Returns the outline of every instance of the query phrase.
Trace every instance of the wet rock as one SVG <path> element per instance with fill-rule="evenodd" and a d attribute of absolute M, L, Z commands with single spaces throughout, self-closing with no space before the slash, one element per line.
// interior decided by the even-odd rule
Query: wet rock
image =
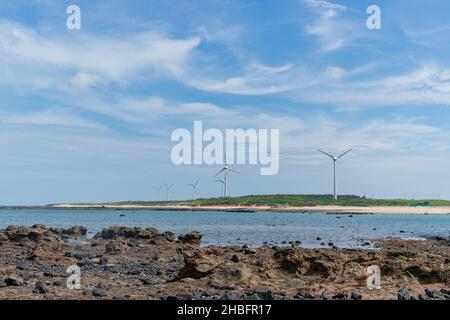
<path fill-rule="evenodd" d="M 362 295 L 358 292 L 355 291 L 351 293 L 351 299 L 354 300 L 360 300 L 362 299 Z"/>
<path fill-rule="evenodd" d="M 99 264 L 103 265 L 107 265 L 109 261 L 107 257 L 105 256 L 101 256 L 99 260 Z"/>
<path fill-rule="evenodd" d="M 172 232 L 164 232 L 163 234 L 162 232 L 162 237 L 166 240 L 171 242 L 176 240 L 176 235 Z"/>
<path fill-rule="evenodd" d="M 109 254 L 113 254 L 122 252 L 124 249 L 123 244 L 117 241 L 112 241 L 108 243 L 107 243 L 105 247 L 105 252 Z"/>
<path fill-rule="evenodd" d="M 211 281 L 210 284 L 210 286 L 218 290 L 235 290 L 235 286 L 233 284 L 229 284 L 217 282 L 215 281 Z"/>
<path fill-rule="evenodd" d="M 49 291 L 47 286 L 46 283 L 42 282 L 43 281 L 38 281 L 35 285 L 33 292 L 39 294 L 45 294 Z"/>
<path fill-rule="evenodd" d="M 44 271 L 43 274 L 43 276 L 48 278 L 52 278 L 56 277 L 56 274 L 52 271 Z"/>
<path fill-rule="evenodd" d="M 398 291 L 397 299 L 400 300 L 411 300 L 411 297 L 407 289 L 403 288 Z"/>
<path fill-rule="evenodd" d="M 178 239 L 180 243 L 196 245 L 200 245 L 203 235 L 199 232 L 198 231 L 194 231 L 183 235 L 179 235 Z"/>
<path fill-rule="evenodd" d="M 44 237 L 42 233 L 35 231 L 30 231 L 26 237 L 32 241 L 36 242 L 40 242 L 42 241 Z"/>
<path fill-rule="evenodd" d="M 223 295 L 223 296 L 219 298 L 219 300 L 223 300 L 232 301 L 241 300 L 240 297 L 237 296 L 233 294 L 227 294 Z"/>
<path fill-rule="evenodd" d="M 336 294 L 333 297 L 333 299 L 343 300 L 348 299 L 348 294 L 344 292 L 340 292 Z"/>
<path fill-rule="evenodd" d="M 430 300 L 433 298 L 431 298 L 427 295 L 428 294 L 423 293 L 419 294 L 419 300 Z"/>
<path fill-rule="evenodd" d="M 315 296 L 311 294 L 308 290 L 302 289 L 294 296 L 294 298 L 303 300 L 306 299 L 314 299 L 315 297 Z"/>
<path fill-rule="evenodd" d="M 255 250 L 251 248 L 246 248 L 244 251 L 244 253 L 248 255 L 255 254 L 256 254 L 256 250 Z"/>
<path fill-rule="evenodd" d="M 184 254 L 184 265 L 179 274 L 181 278 L 187 277 L 192 278 L 201 278 L 206 276 L 210 274 L 220 263 L 216 258 L 209 256 L 199 252 L 192 254 Z"/>
<path fill-rule="evenodd" d="M 122 227 L 112 227 L 110 228 L 104 229 L 100 232 L 95 235 L 93 239 L 99 239 L 110 240 L 122 238 L 127 239 L 132 239 L 130 238 L 139 239 L 153 239 L 158 236 L 161 236 L 159 232 L 156 228 L 148 228 L 144 229 L 140 228 Z"/>
<path fill-rule="evenodd" d="M 90 258 L 86 257 L 84 258 L 77 263 L 80 267 L 92 265 L 93 263 L 93 262 Z"/>
<path fill-rule="evenodd" d="M 61 287 L 65 286 L 65 282 L 63 281 L 56 281 L 52 283 L 52 285 L 57 287 Z"/>
<path fill-rule="evenodd" d="M 240 257 L 236 254 L 235 254 L 229 259 L 233 262 L 236 263 L 240 262 Z"/>
<path fill-rule="evenodd" d="M 330 296 L 327 292 L 323 292 L 320 296 L 321 299 L 324 300 L 330 300 L 331 297 Z"/>
<path fill-rule="evenodd" d="M 273 300 L 273 293 L 271 288 L 266 286 L 259 286 L 254 289 L 253 294 L 257 296 L 259 299 L 264 300 Z"/>
<path fill-rule="evenodd" d="M 26 264 L 22 262 L 18 262 L 16 265 L 16 269 L 21 270 L 26 270 L 27 268 L 27 264 Z"/>
<path fill-rule="evenodd" d="M 158 281 L 152 279 L 146 278 L 141 278 L 140 280 L 143 285 L 155 285 L 159 283 Z"/>
<path fill-rule="evenodd" d="M 94 288 L 96 289 L 92 290 L 92 295 L 95 297 L 106 297 L 107 295 L 107 290 L 103 288 Z"/>
<path fill-rule="evenodd" d="M 425 291 L 424 291 L 427 296 L 433 299 L 439 300 L 444 299 L 442 292 L 436 290 L 432 290 L 427 288 Z"/>
<path fill-rule="evenodd" d="M 8 285 L 6 286 L 22 286 L 26 283 L 25 282 L 22 278 L 14 276 L 12 276 L 7 278 L 3 281 Z"/>
<path fill-rule="evenodd" d="M 68 229 L 64 230 L 63 229 L 63 234 L 71 236 L 85 236 L 87 233 L 87 228 L 83 226 L 75 226 Z"/>

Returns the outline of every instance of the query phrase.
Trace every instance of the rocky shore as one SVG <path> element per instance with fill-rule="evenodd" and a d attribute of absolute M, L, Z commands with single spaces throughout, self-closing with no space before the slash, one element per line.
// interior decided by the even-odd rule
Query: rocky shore
<path fill-rule="evenodd" d="M 351 299 L 450 300 L 450 238 L 436 238 L 423 241 L 388 239 L 378 242 L 377 250 L 327 248 L 315 249 L 304 249 L 294 243 L 289 247 L 275 247 L 264 245 L 259 247 L 237 246 L 219 247 L 215 246 L 201 247 L 202 236 L 198 231 L 178 236 L 170 232 L 162 232 L 153 228 L 135 228 L 121 227 L 105 229 L 92 239 L 85 238 L 86 228 L 79 226 L 68 229 L 57 229 L 39 225 L 28 227 L 13 226 L 0 230 L 0 299 L 177 299 L 181 300 L 220 299 L 228 300 L 249 299 L 265 300 L 278 299 Z M 367 266 L 378 265 L 381 270 L 381 289 L 367 290 Z M 67 269 L 71 266 L 79 267 L 81 272 L 81 289 L 71 289 L 67 287 L 68 274 Z"/>

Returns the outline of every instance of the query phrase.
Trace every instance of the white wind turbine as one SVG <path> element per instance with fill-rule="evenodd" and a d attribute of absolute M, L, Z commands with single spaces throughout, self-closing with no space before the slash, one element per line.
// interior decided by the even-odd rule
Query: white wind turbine
<path fill-rule="evenodd" d="M 160 192 L 162 185 L 160 186 L 153 186 L 153 188 L 156 192 L 156 201 L 159 201 L 160 197 Z"/>
<path fill-rule="evenodd" d="M 194 184 L 188 184 L 188 186 L 192 187 L 193 194 L 192 198 L 194 199 L 192 200 L 195 200 L 197 195 L 198 195 L 198 191 L 197 187 L 200 180 L 199 178 Z"/>
<path fill-rule="evenodd" d="M 336 171 L 336 162 L 341 158 L 351 151 L 353 150 L 351 149 L 350 149 L 336 157 L 319 149 L 318 150 L 318 151 L 326 155 L 332 159 L 333 161 L 333 167 L 334 185 L 334 189 L 333 187 L 334 193 L 334 198 L 336 201 L 337 197 L 337 190 Z"/>
<path fill-rule="evenodd" d="M 173 184 L 164 184 L 164 185 L 166 188 L 166 201 L 169 201 L 169 193 L 170 189 L 175 185 Z"/>
<path fill-rule="evenodd" d="M 226 155 L 224 158 L 224 167 L 214 176 L 216 177 L 223 172 L 224 172 L 224 193 L 223 191 L 224 197 L 227 197 L 228 195 L 228 186 L 227 181 L 228 173 L 229 171 L 235 173 L 240 174 L 239 172 L 229 167 L 226 161 Z"/>
<path fill-rule="evenodd" d="M 221 184 L 221 188 L 222 186 L 221 191 L 221 197 L 224 197 L 225 184 L 225 180 L 223 179 L 219 180 L 214 181 L 216 182 L 220 182 Z"/>

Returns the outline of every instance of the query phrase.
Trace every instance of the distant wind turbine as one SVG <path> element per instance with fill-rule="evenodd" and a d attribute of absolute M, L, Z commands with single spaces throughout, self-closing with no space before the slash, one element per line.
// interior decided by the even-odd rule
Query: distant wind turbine
<path fill-rule="evenodd" d="M 160 192 L 162 185 L 160 186 L 153 186 L 153 188 L 156 192 L 156 201 L 159 201 L 160 197 Z"/>
<path fill-rule="evenodd" d="M 192 198 L 194 199 L 192 200 L 195 200 L 197 195 L 198 195 L 198 191 L 197 187 L 200 180 L 199 178 L 194 184 L 188 184 L 188 186 L 192 187 L 193 194 Z"/>
<path fill-rule="evenodd" d="M 166 188 L 166 201 L 169 201 L 169 193 L 170 189 L 175 185 L 173 184 L 164 184 L 164 185 Z"/>
<path fill-rule="evenodd" d="M 227 197 L 228 195 L 228 186 L 227 181 L 228 173 L 229 171 L 235 173 L 240 174 L 239 172 L 229 167 L 226 161 L 226 155 L 224 158 L 224 167 L 214 176 L 216 177 L 223 172 L 224 172 L 224 197 Z"/>
<path fill-rule="evenodd" d="M 219 180 L 214 181 L 216 182 L 220 182 L 221 184 L 221 197 L 224 197 L 225 184 L 225 180 L 223 179 Z"/>
<path fill-rule="evenodd" d="M 337 189 L 336 172 L 336 162 L 341 158 L 351 151 L 353 150 L 351 149 L 350 149 L 336 157 L 330 154 L 319 149 L 317 150 L 329 157 L 333 160 L 333 167 L 334 185 L 334 198 L 336 201 L 337 197 Z"/>

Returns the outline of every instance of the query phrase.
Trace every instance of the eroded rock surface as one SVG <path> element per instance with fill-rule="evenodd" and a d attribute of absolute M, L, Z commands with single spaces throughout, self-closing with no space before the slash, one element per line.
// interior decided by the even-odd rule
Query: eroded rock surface
<path fill-rule="evenodd" d="M 220 247 L 216 246 L 200 247 L 202 235 L 197 231 L 176 237 L 172 232 L 161 232 L 154 228 L 140 228 L 118 227 L 105 229 L 90 239 L 80 242 L 67 241 L 68 237 L 84 237 L 88 231 L 80 226 L 68 229 L 48 228 L 40 224 L 30 227 L 13 226 L 0 230 L 0 299 L 201 299 L 222 299 L 226 300 L 247 299 L 261 300 L 268 299 L 296 299 L 300 300 L 317 299 L 362 299 L 441 300 L 450 299 L 450 241 L 446 238 L 435 238 L 424 241 L 389 239 L 379 242 L 376 250 L 326 248 L 316 249 L 305 249 L 297 245 L 289 247 L 272 247 L 265 245 L 255 248 L 244 246 Z M 380 290 L 367 290 L 367 266 L 379 265 L 382 275 Z M 81 290 L 73 290 L 66 288 L 69 275 L 66 271 L 71 266 L 79 267 L 81 272 Z"/>

